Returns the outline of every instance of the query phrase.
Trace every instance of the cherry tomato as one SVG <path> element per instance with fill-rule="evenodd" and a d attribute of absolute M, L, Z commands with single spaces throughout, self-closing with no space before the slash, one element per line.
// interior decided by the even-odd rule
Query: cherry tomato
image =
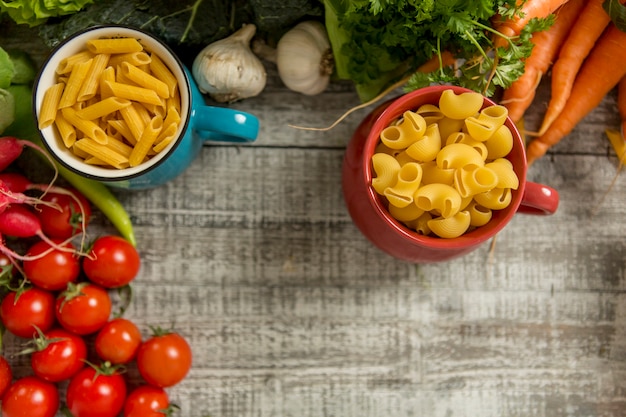
<path fill-rule="evenodd" d="M 65 329 L 76 334 L 83 335 L 94 333 L 104 326 L 108 320 L 112 309 L 112 303 L 109 295 L 106 289 L 94 284 L 88 283 L 81 283 L 76 285 L 69 284 L 68 289 L 59 295 L 56 300 L 56 317 L 60 325 Z"/>
<path fill-rule="evenodd" d="M 58 382 L 68 379 L 75 374 L 84 366 L 87 355 L 87 349 L 85 341 L 79 336 L 59 328 L 47 331 L 43 338 L 36 339 L 37 350 L 31 354 L 31 365 L 35 375 L 45 380 L 52 382 Z"/>
<path fill-rule="evenodd" d="M 59 405 L 59 400 L 58 389 L 54 384 L 33 376 L 26 376 L 13 383 L 8 389 L 2 399 L 2 417 L 54 417 L 58 411 Z"/>
<path fill-rule="evenodd" d="M 168 396 L 164 389 L 148 385 L 142 385 L 133 390 L 128 396 L 125 402 L 123 412 L 123 417 L 163 417 L 169 415 L 168 411 L 172 408 L 170 405 Z"/>
<path fill-rule="evenodd" d="M 66 403 L 73 417 L 115 417 L 120 413 L 123 407 L 127 389 L 125 379 L 115 369 L 105 368 L 97 370 L 90 366 L 86 366 L 71 378 L 66 390 Z"/>
<path fill-rule="evenodd" d="M 121 237 L 112 235 L 99 237 L 94 243 L 91 252 L 83 261 L 83 269 L 87 277 L 93 282 L 107 288 L 114 288 L 123 286 L 131 282 L 137 276 L 140 266 L 140 257 L 138 252 L 134 246 L 129 242 Z"/>
<path fill-rule="evenodd" d="M 152 336 L 142 343 L 137 354 L 137 364 L 140 374 L 147 383 L 159 387 L 168 387 L 176 384 L 182 380 L 191 368 L 192 358 L 191 348 L 185 339 L 180 335 L 176 333 L 167 333 Z"/>
<path fill-rule="evenodd" d="M 4 356 L 0 356 L 0 397 L 1 399 L 8 388 L 11 384 L 13 375 L 10 365 Z"/>
<path fill-rule="evenodd" d="M 99 331 L 95 340 L 95 348 L 98 355 L 102 360 L 107 361 L 113 364 L 122 364 L 127 363 L 134 359 L 142 340 L 142 337 L 139 329 L 132 321 L 122 318 L 115 318 L 104 325 Z"/>
<path fill-rule="evenodd" d="M 65 289 L 69 282 L 74 282 L 78 277 L 80 273 L 80 259 L 72 253 L 50 248 L 50 244 L 43 241 L 39 241 L 30 247 L 27 252 L 27 256 L 34 256 L 38 258 L 24 261 L 23 266 L 24 272 L 28 279 L 35 285 L 41 288 L 53 291 Z M 63 247 L 73 248 L 72 243 L 68 243 Z M 62 243 L 62 241 L 57 239 L 52 239 L 57 243 Z M 41 255 L 48 250 L 47 254 Z"/>
<path fill-rule="evenodd" d="M 7 294 L 0 305 L 0 316 L 5 327 L 12 333 L 17 336 L 25 338 L 30 338 L 37 334 L 35 326 L 44 332 L 50 329 L 54 323 L 55 319 L 55 297 L 51 292 L 35 287 L 31 287 L 19 293 L 11 292 Z"/>
<path fill-rule="evenodd" d="M 48 236 L 54 238 L 67 239 L 83 231 L 83 223 L 86 225 L 90 220 L 92 212 L 90 203 L 83 194 L 73 189 L 69 189 L 72 193 L 80 202 L 80 207 L 76 200 L 72 196 L 53 192 L 48 193 L 41 199 L 47 202 L 54 203 L 58 207 L 51 207 L 47 205 L 41 205 L 39 214 L 42 230 Z"/>

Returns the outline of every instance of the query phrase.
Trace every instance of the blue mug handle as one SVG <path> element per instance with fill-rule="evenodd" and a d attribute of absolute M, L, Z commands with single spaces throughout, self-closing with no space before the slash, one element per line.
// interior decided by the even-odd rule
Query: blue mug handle
<path fill-rule="evenodd" d="M 192 105 L 190 117 L 190 129 L 203 140 L 241 143 L 252 142 L 256 140 L 259 132 L 259 121 L 257 117 L 249 113 L 230 108 L 210 106 L 206 105 L 202 93 L 200 92 L 190 71 L 185 67 L 191 90 L 191 95 Z"/>

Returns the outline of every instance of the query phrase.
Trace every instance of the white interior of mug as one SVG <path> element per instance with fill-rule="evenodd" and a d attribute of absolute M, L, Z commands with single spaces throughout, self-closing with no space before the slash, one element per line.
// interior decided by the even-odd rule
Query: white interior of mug
<path fill-rule="evenodd" d="M 86 42 L 91 39 L 125 37 L 137 38 L 147 51 L 155 53 L 168 67 L 177 79 L 181 98 L 181 121 L 175 139 L 163 150 L 137 166 L 120 169 L 102 167 L 86 163 L 65 146 L 56 128 L 52 125 L 40 130 L 43 141 L 49 151 L 66 167 L 82 175 L 101 180 L 122 180 L 137 176 L 155 167 L 173 151 L 183 137 L 190 111 L 190 92 L 187 78 L 181 63 L 169 48 L 152 36 L 142 31 L 122 26 L 105 26 L 91 28 L 73 35 L 55 49 L 45 63 L 37 79 L 33 101 L 36 118 L 38 121 L 43 98 L 46 90 L 57 82 L 56 70 L 62 60 L 74 54 L 87 49 Z"/>

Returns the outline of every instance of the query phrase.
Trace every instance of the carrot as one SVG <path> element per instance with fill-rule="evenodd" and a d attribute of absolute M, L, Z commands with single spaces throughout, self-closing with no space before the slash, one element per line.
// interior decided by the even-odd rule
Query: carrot
<path fill-rule="evenodd" d="M 542 124 L 539 130 L 539 135 L 543 134 L 554 121 L 565 105 L 578 71 L 584 60 L 592 49 L 596 41 L 610 22 L 610 18 L 602 6 L 605 0 L 589 0 L 564 43 L 561 49 L 552 69 L 551 96 Z"/>
<path fill-rule="evenodd" d="M 514 122 L 518 122 L 532 102 L 535 96 L 537 86 L 556 58 L 563 40 L 566 38 L 586 0 L 570 0 L 555 12 L 556 18 L 555 23 L 547 30 L 534 33 L 531 40 L 534 45 L 531 55 L 526 61 L 524 74 L 504 91 L 501 103 L 508 109 L 509 115 Z"/>
<path fill-rule="evenodd" d="M 519 35 L 521 31 L 529 22 L 532 18 L 545 18 L 556 11 L 560 7 L 568 2 L 568 0 L 519 0 L 518 5 L 522 2 L 521 9 L 521 13 L 516 15 L 515 18 L 496 21 L 494 23 L 494 28 L 503 35 L 495 39 L 494 44 L 497 47 L 503 47 L 507 44 L 505 37 L 513 37 Z"/>
<path fill-rule="evenodd" d="M 615 87 L 626 74 L 626 32 L 622 32 L 611 22 L 597 41 L 595 46 L 584 62 L 576 78 L 570 95 L 563 110 L 555 121 L 544 134 L 531 141 L 527 149 L 527 159 L 530 164 L 545 154 L 550 147 L 556 144 L 573 130 L 576 125 L 600 103 L 609 91 Z"/>

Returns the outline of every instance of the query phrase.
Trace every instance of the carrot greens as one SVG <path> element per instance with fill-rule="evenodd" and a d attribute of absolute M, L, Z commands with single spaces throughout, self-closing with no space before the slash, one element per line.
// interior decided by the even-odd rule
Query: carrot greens
<path fill-rule="evenodd" d="M 434 83 L 451 83 L 464 86 L 487 95 L 493 95 L 497 86 L 506 88 L 524 72 L 524 59 L 529 56 L 532 49 L 531 36 L 533 32 L 546 29 L 554 22 L 552 18 L 532 19 L 517 36 L 505 36 L 497 31 L 492 23 L 495 19 L 508 19 L 520 14 L 521 3 L 516 0 L 325 0 L 326 25 L 335 57 L 338 78 L 353 80 L 361 101 L 366 101 L 374 97 L 391 84 L 410 76 L 405 88 L 409 91 Z M 434 72 L 426 74 L 415 72 L 419 66 L 434 56 L 440 55 L 445 51 L 452 53 L 460 63 L 455 67 L 443 66 Z M 496 38 L 505 38 L 505 47 L 493 47 Z"/>

